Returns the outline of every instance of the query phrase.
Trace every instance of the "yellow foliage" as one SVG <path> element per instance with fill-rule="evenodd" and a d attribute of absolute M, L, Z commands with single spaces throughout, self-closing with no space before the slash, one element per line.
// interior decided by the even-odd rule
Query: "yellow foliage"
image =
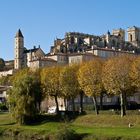
<path fill-rule="evenodd" d="M 100 59 L 95 59 L 95 60 L 87 62 L 88 63 L 84 63 L 83 66 L 82 64 L 78 72 L 78 80 L 80 85 L 82 89 L 85 93 L 86 95 L 91 96 L 96 96 L 100 94 L 102 90 L 102 78 L 101 80 L 102 67 L 103 61 Z"/>
<path fill-rule="evenodd" d="M 46 68 L 42 69 L 41 74 L 41 81 L 44 86 L 44 91 L 45 89 L 46 94 L 48 94 L 52 96 L 58 95 L 60 92 L 60 85 L 59 81 L 60 73 L 61 68 L 59 67 L 48 67 L 50 68 Z"/>
<path fill-rule="evenodd" d="M 131 71 L 130 69 L 130 74 L 132 82 L 132 85 L 139 89 L 140 87 L 140 57 L 136 57 L 132 64 Z"/>
<path fill-rule="evenodd" d="M 107 61 L 106 62 L 104 66 L 102 76 L 104 78 L 102 78 L 105 89 L 109 92 L 107 93 L 114 94 L 119 94 L 123 92 L 129 91 L 130 90 L 132 86 L 131 87 L 131 82 L 130 73 L 131 65 L 134 59 L 134 57 L 125 55 L 123 56 L 112 58 Z"/>
<path fill-rule="evenodd" d="M 72 66 L 67 66 L 63 67 L 61 72 L 60 74 L 60 78 L 61 90 L 64 96 L 67 97 L 73 97 L 77 96 L 77 93 L 78 95 L 80 89 L 79 88 L 79 84 L 77 78 L 77 72 L 79 68 L 79 66 L 77 65 L 70 65 Z"/>

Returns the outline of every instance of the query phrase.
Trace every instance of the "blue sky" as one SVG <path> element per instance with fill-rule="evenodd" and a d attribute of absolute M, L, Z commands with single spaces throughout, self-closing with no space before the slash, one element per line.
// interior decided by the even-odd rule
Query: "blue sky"
<path fill-rule="evenodd" d="M 105 34 L 109 30 L 120 28 L 120 27 L 126 29 L 131 26 L 135 25 L 140 27 L 140 0 L 1 0 L 0 3 L 0 57 L 6 60 L 14 59 L 14 37 L 16 32 L 20 28 L 24 36 L 25 42 L 25 48 L 32 48 L 35 44 L 36 46 L 40 45 L 43 50 L 47 53 L 50 49 L 50 46 L 53 45 L 53 42 L 56 37 L 63 38 L 66 31 L 67 32 L 72 31 L 88 33 L 98 35 Z"/>

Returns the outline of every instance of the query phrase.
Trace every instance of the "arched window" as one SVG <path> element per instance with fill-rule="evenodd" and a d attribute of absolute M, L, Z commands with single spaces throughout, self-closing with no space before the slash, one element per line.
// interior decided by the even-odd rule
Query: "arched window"
<path fill-rule="evenodd" d="M 115 46 L 116 42 L 115 44 L 115 40 L 112 40 L 112 45 Z"/>
<path fill-rule="evenodd" d="M 130 42 L 132 42 L 132 34 L 128 35 L 130 36 Z"/>
<path fill-rule="evenodd" d="M 73 36 L 71 38 L 71 44 L 74 44 L 75 40 Z"/>

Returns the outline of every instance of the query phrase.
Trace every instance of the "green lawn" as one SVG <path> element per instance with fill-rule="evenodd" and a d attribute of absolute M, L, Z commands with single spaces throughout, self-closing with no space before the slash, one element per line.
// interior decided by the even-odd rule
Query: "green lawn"
<path fill-rule="evenodd" d="M 49 134 L 53 134 L 63 127 L 65 125 L 69 125 L 69 127 L 73 129 L 79 134 L 95 135 L 98 137 L 121 137 L 134 139 L 135 138 L 140 139 L 140 115 L 134 115 L 134 114 L 126 116 L 122 118 L 118 115 L 114 115 L 104 114 L 97 116 L 93 114 L 89 114 L 87 115 L 81 116 L 71 122 L 68 123 L 51 121 L 52 122 L 47 122 L 36 125 L 28 126 L 19 126 L 16 124 L 15 124 L 10 115 L 11 114 L 5 113 L 1 113 L 0 116 L 0 132 L 1 132 L 5 130 L 17 130 L 26 135 L 39 134 L 47 135 Z M 128 126 L 129 123 L 132 123 L 134 126 L 130 128 Z"/>

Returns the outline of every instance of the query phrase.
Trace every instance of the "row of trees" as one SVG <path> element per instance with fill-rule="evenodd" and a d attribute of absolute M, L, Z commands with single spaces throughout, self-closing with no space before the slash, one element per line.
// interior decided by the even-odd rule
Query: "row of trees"
<path fill-rule="evenodd" d="M 92 61 L 87 62 L 80 65 L 76 65 L 61 67 L 44 68 L 41 73 L 42 84 L 44 85 L 47 94 L 51 96 L 55 96 L 56 102 L 57 104 L 57 97 L 61 97 L 65 99 L 69 99 L 73 100 L 73 111 L 74 109 L 74 99 L 77 95 L 81 95 L 81 100 L 83 91 L 87 96 L 92 97 L 95 109 L 96 114 L 100 114 L 97 105 L 97 97 L 99 96 L 101 100 L 100 99 L 102 105 L 102 98 L 105 93 L 109 96 L 115 95 L 119 95 L 120 97 L 121 115 L 122 116 L 126 115 L 126 107 L 127 97 L 134 94 L 140 87 L 140 57 L 133 56 L 127 55 L 123 55 L 125 56 L 122 56 L 111 58 L 107 60 L 102 60 L 104 59 L 97 58 Z M 81 110 L 82 108 L 82 99 L 81 101 Z M 57 109 L 58 111 L 58 107 L 57 105 Z"/>
<path fill-rule="evenodd" d="M 108 95 L 120 95 L 121 117 L 122 116 L 126 115 L 126 107 L 127 97 L 134 94 L 140 87 L 140 57 L 136 57 L 128 55 L 123 55 L 125 56 L 122 56 L 111 58 L 107 60 L 103 60 L 99 59 L 94 60 L 81 65 L 78 72 L 78 79 L 80 86 L 86 95 L 94 97 L 93 98 L 96 114 L 100 113 L 98 111 L 96 98 L 98 96 L 102 97 L 102 94 L 105 93 Z"/>
<path fill-rule="evenodd" d="M 79 67 L 78 65 L 71 65 L 73 66 L 58 67 L 54 67 L 46 68 L 42 69 L 41 74 L 41 81 L 44 88 L 44 91 L 48 97 L 49 96 L 54 97 L 56 103 L 56 107 L 57 113 L 59 112 L 58 101 L 58 97 L 63 98 L 64 98 L 65 102 L 67 99 L 71 99 L 73 103 L 73 112 L 75 109 L 74 101 L 75 97 L 81 92 L 77 77 L 77 74 Z M 67 108 L 66 104 L 65 107 Z"/>
<path fill-rule="evenodd" d="M 90 97 L 92 97 L 94 104 L 96 114 L 99 114 L 97 103 L 97 99 L 98 95 L 102 99 L 104 92 L 108 95 L 120 95 L 121 115 L 122 116 L 126 115 L 126 98 L 131 95 L 140 88 L 140 57 L 129 56 L 125 55 L 126 56 L 122 56 L 108 59 L 109 60 L 104 60 L 97 58 L 92 61 L 87 62 L 79 65 L 75 65 L 59 67 L 60 66 L 54 67 L 44 68 L 33 72 L 27 69 L 20 71 L 13 76 L 10 81 L 12 81 L 12 87 L 9 93 L 9 99 L 10 107 L 17 121 L 22 124 L 25 122 L 26 118 L 33 118 L 40 110 L 40 104 L 44 97 L 50 96 L 55 98 L 56 105 L 58 113 L 59 111 L 58 102 L 57 98 L 60 97 L 66 100 L 71 99 L 73 102 L 73 110 L 75 110 L 74 100 L 77 95 L 80 95 L 81 99 L 81 111 L 83 111 L 83 107 L 82 103 L 83 93 Z"/>

